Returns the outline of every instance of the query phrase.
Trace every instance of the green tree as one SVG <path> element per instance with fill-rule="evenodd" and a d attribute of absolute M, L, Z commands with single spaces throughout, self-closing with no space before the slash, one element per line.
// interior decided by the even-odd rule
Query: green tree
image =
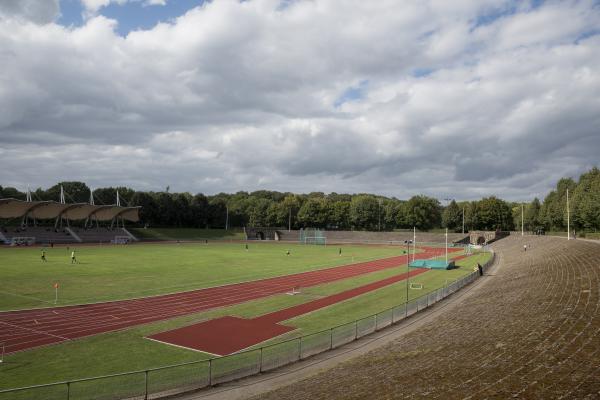
<path fill-rule="evenodd" d="M 527 230 L 532 231 L 538 230 L 541 224 L 540 215 L 541 206 L 540 202 L 538 198 L 534 198 L 534 200 L 526 207 L 525 212 L 524 218 L 525 222 L 525 226 Z"/>
<path fill-rule="evenodd" d="M 590 231 L 600 229 L 600 170 L 595 167 L 586 173 L 582 174 L 577 185 L 573 193 L 571 206 L 574 226 L 578 229 L 582 229 Z"/>
<path fill-rule="evenodd" d="M 499 229 L 505 231 L 514 229 L 514 225 L 511 208 L 508 203 L 493 196 L 485 198 L 478 202 L 477 213 L 477 228 L 484 230 L 495 230 Z"/>
<path fill-rule="evenodd" d="M 141 207 L 139 213 L 141 222 L 150 226 L 156 224 L 160 223 L 161 218 L 159 208 L 152 192 L 135 192 L 132 196 L 131 201 L 132 205 Z"/>
<path fill-rule="evenodd" d="M 374 230 L 377 228 L 379 213 L 379 204 L 377 199 L 373 196 L 364 194 L 355 196 L 352 198 L 350 208 L 350 221 L 353 227 L 357 229 Z"/>
<path fill-rule="evenodd" d="M 90 193 L 90 189 L 85 183 L 76 181 L 64 181 L 57 184 L 51 187 L 47 191 L 47 196 L 50 200 L 59 201 L 60 199 L 60 188 L 62 185 L 65 195 L 65 199 L 67 203 L 85 203 L 89 201 Z"/>
<path fill-rule="evenodd" d="M 323 197 L 311 197 L 302 205 L 297 215 L 299 222 L 303 224 L 304 227 L 309 227 L 322 228 L 326 227 L 329 221 L 329 206 L 327 200 Z"/>
<path fill-rule="evenodd" d="M 269 207 L 273 202 L 267 198 L 257 198 L 250 196 L 250 203 L 251 205 L 248 209 L 249 215 L 248 213 L 249 226 L 258 227 L 264 227 L 269 225 L 268 220 L 268 213 Z"/>
<path fill-rule="evenodd" d="M 410 227 L 415 227 L 420 230 L 428 230 L 441 225 L 441 206 L 439 200 L 421 195 L 419 196 L 414 196 L 406 202 L 404 206 L 406 215 L 406 221 Z"/>
<path fill-rule="evenodd" d="M 442 226 L 455 231 L 460 232 L 462 229 L 462 210 L 453 199 L 444 210 L 442 214 Z"/>
<path fill-rule="evenodd" d="M 284 226 L 288 227 L 291 221 L 291 227 L 293 228 L 297 227 L 298 219 L 298 212 L 301 206 L 301 200 L 297 195 L 289 194 L 283 200 L 281 204 L 279 219 L 284 223 L 280 226 Z"/>
<path fill-rule="evenodd" d="M 350 215 L 351 201 L 340 200 L 342 201 L 336 201 L 331 204 L 331 216 L 330 221 L 337 229 L 344 230 L 350 228 Z"/>

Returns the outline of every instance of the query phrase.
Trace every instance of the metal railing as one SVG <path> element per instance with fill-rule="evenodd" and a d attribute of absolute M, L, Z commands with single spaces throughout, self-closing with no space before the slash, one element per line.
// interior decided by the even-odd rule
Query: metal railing
<path fill-rule="evenodd" d="M 0 390 L 0 400 L 23 400 L 27 399 L 66 400 L 92 399 L 97 400 L 138 399 L 155 399 L 199 389 L 243 378 L 281 367 L 341 346 L 394 324 L 436 303 L 477 279 L 479 272 L 475 271 L 459 279 L 448 283 L 436 290 L 426 293 L 419 297 L 360 319 L 317 332 L 226 356 L 136 371 L 4 390 Z M 493 252 L 492 257 L 483 266 L 484 271 L 490 267 L 496 258 Z"/>

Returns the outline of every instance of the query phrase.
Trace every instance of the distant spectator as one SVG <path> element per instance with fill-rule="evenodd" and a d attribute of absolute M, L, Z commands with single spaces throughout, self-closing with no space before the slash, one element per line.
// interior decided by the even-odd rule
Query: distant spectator
<path fill-rule="evenodd" d="M 479 275 L 482 276 L 483 276 L 483 269 L 480 263 L 477 263 L 477 268 L 479 272 Z"/>

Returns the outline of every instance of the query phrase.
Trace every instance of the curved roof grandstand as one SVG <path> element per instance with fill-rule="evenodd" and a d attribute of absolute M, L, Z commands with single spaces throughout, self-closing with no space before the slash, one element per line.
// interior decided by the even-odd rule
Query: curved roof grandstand
<path fill-rule="evenodd" d="M 139 222 L 139 206 L 133 207 L 125 207 L 114 205 L 93 205 L 85 203 L 76 203 L 68 204 L 51 201 L 24 201 L 12 198 L 0 199 L 0 218 L 6 219 L 28 217 L 39 219 L 53 219 L 61 217 L 70 220 L 84 220 L 90 218 L 100 221 L 110 221 L 118 217 L 128 221 L 135 222 Z"/>

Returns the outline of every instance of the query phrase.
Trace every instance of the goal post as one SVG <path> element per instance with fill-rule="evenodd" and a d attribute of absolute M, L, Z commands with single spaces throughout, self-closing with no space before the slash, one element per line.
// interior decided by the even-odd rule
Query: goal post
<path fill-rule="evenodd" d="M 305 237 L 304 242 L 304 244 L 321 245 L 325 245 L 327 244 L 326 237 L 322 236 L 312 236 L 310 237 Z"/>
<path fill-rule="evenodd" d="M 320 245 L 326 245 L 327 243 L 326 236 L 323 230 L 318 229 L 314 228 L 305 228 L 300 230 L 299 239 L 299 243 L 303 244 Z"/>

